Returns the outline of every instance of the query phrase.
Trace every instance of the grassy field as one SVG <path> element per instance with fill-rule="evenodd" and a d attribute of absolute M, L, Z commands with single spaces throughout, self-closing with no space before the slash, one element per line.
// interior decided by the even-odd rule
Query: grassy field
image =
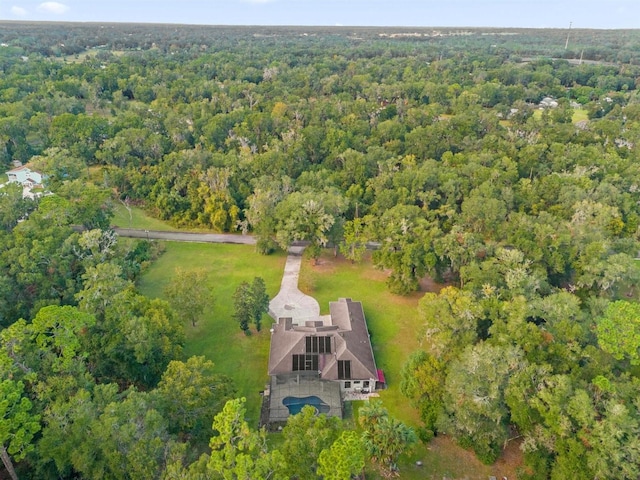
<path fill-rule="evenodd" d="M 244 337 L 233 319 L 231 297 L 238 284 L 243 281 L 251 281 L 256 274 L 264 278 L 271 297 L 278 291 L 286 255 L 261 256 L 255 253 L 252 246 L 166 242 L 165 252 L 144 275 L 139 285 L 141 292 L 150 297 L 162 297 L 162 292 L 176 267 L 189 268 L 205 268 L 209 273 L 208 282 L 215 296 L 214 305 L 196 327 L 185 325 L 187 334 L 186 355 L 203 355 L 215 362 L 219 372 L 232 376 L 238 389 L 238 394 L 247 397 L 248 416 L 252 425 L 257 425 L 261 398 L 258 393 L 266 383 L 269 346 L 269 320 L 265 315 L 263 332 Z M 386 273 L 373 268 L 369 261 L 353 264 L 326 251 L 316 266 L 307 260 L 303 261 L 299 286 L 304 292 L 313 296 L 319 301 L 322 313 L 328 313 L 329 302 L 342 297 L 349 297 L 362 302 L 366 314 L 378 366 L 384 370 L 389 388 L 381 393 L 381 398 L 392 415 L 414 426 L 419 424 L 418 415 L 399 391 L 399 372 L 408 355 L 420 346 L 418 337 L 420 326 L 416 308 L 422 293 L 404 297 L 389 294 L 385 286 Z M 521 459 L 516 444 L 492 467 L 481 465 L 472 454 L 456 446 L 449 438 L 440 436 L 427 445 L 419 445 L 412 454 L 402 459 L 400 479 L 453 479 L 486 480 L 490 475 L 515 479 L 515 467 Z M 440 287 L 432 283 L 424 286 L 435 291 Z M 375 472 L 368 472 L 367 478 L 377 479 Z M 356 417 L 359 402 L 352 405 Z M 414 464 L 417 460 L 424 462 L 420 468 Z M 347 425 L 353 425 L 353 419 L 349 419 Z"/>
<path fill-rule="evenodd" d="M 303 261 L 300 278 L 300 289 L 319 300 L 322 313 L 328 313 L 328 302 L 341 297 L 350 297 L 363 303 L 378 367 L 383 369 L 389 388 L 381 393 L 381 400 L 392 415 L 414 426 L 420 425 L 417 413 L 399 391 L 399 371 L 409 354 L 420 347 L 419 334 L 421 326 L 417 313 L 417 305 L 422 293 L 417 292 L 407 297 L 397 296 L 388 292 L 385 284 L 386 272 L 374 269 L 369 261 L 354 265 L 340 257 L 335 258 L 329 252 L 322 256 L 318 265 L 314 265 L 309 261 Z M 427 445 L 419 445 L 412 454 L 401 461 L 400 479 L 471 479 L 486 480 L 490 476 L 516 478 L 515 469 L 521 459 L 517 446 L 513 444 L 494 466 L 483 466 L 472 454 L 456 446 L 449 438 L 440 436 Z M 441 286 L 426 282 L 423 287 L 437 292 Z M 414 464 L 417 460 L 424 462 L 420 468 Z M 366 478 L 376 478 L 374 473 Z"/>
<path fill-rule="evenodd" d="M 122 228 L 144 229 L 162 231 L 178 230 L 176 228 L 167 223 L 149 216 L 141 209 L 137 207 L 131 207 L 131 216 L 130 218 L 129 213 L 125 207 L 121 204 L 115 204 L 114 211 L 114 216 L 111 221 L 112 225 Z"/>
<path fill-rule="evenodd" d="M 166 242 L 166 251 L 149 269 L 142 278 L 139 287 L 141 292 L 150 297 L 162 297 L 164 288 L 177 267 L 188 269 L 204 268 L 208 273 L 208 282 L 214 297 L 214 303 L 196 327 L 185 325 L 187 339 L 185 355 L 203 355 L 214 362 L 218 371 L 233 378 L 239 395 L 247 398 L 248 415 L 252 425 L 258 425 L 261 398 L 259 394 L 268 380 L 267 369 L 270 336 L 269 331 L 271 320 L 265 314 L 262 332 L 245 337 L 232 317 L 232 294 L 242 281 L 252 281 L 256 275 L 265 279 L 269 295 L 274 296 L 279 289 L 285 262 L 285 254 L 265 256 L 256 253 L 253 246 Z"/>
<path fill-rule="evenodd" d="M 573 115 L 572 120 L 573 123 L 577 123 L 583 121 L 588 121 L 589 119 L 587 110 L 583 109 L 580 108 L 575 110 Z"/>
<path fill-rule="evenodd" d="M 120 203 L 115 203 L 114 208 L 114 215 L 112 219 L 112 225 L 116 227 L 138 229 L 144 229 L 160 231 L 183 231 L 203 233 L 220 233 L 220 232 L 204 228 L 191 228 L 177 227 L 167 222 L 154 218 L 145 212 L 142 208 L 136 207 L 131 207 L 131 217 L 125 207 Z"/>
<path fill-rule="evenodd" d="M 572 123 L 577 123 L 583 121 L 588 121 L 588 114 L 587 110 L 580 108 L 575 109 L 572 117 Z M 542 117 L 542 109 L 536 109 L 533 114 L 534 118 L 539 119 Z"/>

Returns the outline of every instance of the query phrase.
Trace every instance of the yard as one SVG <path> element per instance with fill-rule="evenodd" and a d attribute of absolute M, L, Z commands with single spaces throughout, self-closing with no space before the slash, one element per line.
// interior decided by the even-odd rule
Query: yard
<path fill-rule="evenodd" d="M 130 207 L 131 216 L 128 210 L 121 204 L 116 203 L 114 206 L 114 215 L 111 221 L 112 225 L 117 227 L 124 228 L 143 229 L 147 230 L 166 231 L 176 230 L 176 228 L 161 220 L 151 217 L 138 207 Z"/>
<path fill-rule="evenodd" d="M 303 261 L 300 277 L 300 289 L 318 300 L 323 314 L 328 312 L 328 302 L 341 297 L 348 297 L 362 302 L 367 320 L 378 368 L 383 369 L 389 388 L 381 393 L 381 398 L 390 413 L 405 422 L 415 426 L 420 425 L 417 413 L 399 391 L 399 373 L 402 365 L 410 353 L 419 348 L 419 334 L 421 326 L 417 314 L 417 305 L 422 293 L 417 292 L 407 297 L 397 296 L 388 292 L 385 283 L 387 273 L 374 269 L 369 260 L 359 264 L 353 264 L 340 257 L 335 257 L 329 252 L 325 252 L 316 266 L 309 261 Z M 471 479 L 486 480 L 491 475 L 502 478 L 516 479 L 515 468 L 520 462 L 520 454 L 516 444 L 509 447 L 505 455 L 493 466 L 482 465 L 473 454 L 459 447 L 449 438 L 440 436 L 426 446 L 420 444 L 411 455 L 403 459 L 400 466 L 401 472 L 400 479 Z M 437 292 L 441 286 L 425 280 L 423 288 Z M 414 463 L 419 460 L 424 463 L 420 468 Z M 354 409 L 357 416 L 357 403 Z"/>
<path fill-rule="evenodd" d="M 139 286 L 142 293 L 151 297 L 161 297 L 163 289 L 176 267 L 188 269 L 203 268 L 209 273 L 208 284 L 214 293 L 215 301 L 211 309 L 195 327 L 186 324 L 187 341 L 185 355 L 204 355 L 215 363 L 219 372 L 232 377 L 238 389 L 238 395 L 246 397 L 250 424 L 257 425 L 261 398 L 259 394 L 267 382 L 267 365 L 269 349 L 269 325 L 271 321 L 265 314 L 263 332 L 245 337 L 232 317 L 232 294 L 241 281 L 251 281 L 256 275 L 264 278 L 270 295 L 274 296 L 279 288 L 285 261 L 284 253 L 268 256 L 256 254 L 253 246 L 167 242 L 165 252 L 144 275 Z M 420 324 L 417 313 L 417 305 L 421 292 L 405 297 L 390 294 L 385 286 L 386 272 L 374 269 L 368 260 L 360 264 L 353 264 L 326 251 L 316 266 L 307 260 L 303 261 L 299 285 L 301 290 L 317 299 L 323 313 L 328 313 L 329 302 L 342 297 L 350 297 L 363 303 L 378 366 L 384 370 L 390 388 L 380 393 L 384 404 L 391 414 L 414 426 L 418 425 L 417 413 L 399 391 L 399 371 L 408 355 L 419 347 Z M 462 478 L 484 480 L 490 476 L 515 478 L 515 467 L 521 461 L 517 445 L 513 445 L 504 457 L 491 467 L 484 466 L 470 453 L 456 446 L 449 438 L 440 436 L 428 445 L 419 445 L 412 454 L 402 461 L 400 478 L 423 479 Z M 429 282 L 424 288 L 437 290 L 440 286 Z M 416 467 L 416 460 L 421 460 L 424 466 Z M 357 416 L 358 402 L 353 407 Z M 376 478 L 372 472 L 367 478 Z"/>
<path fill-rule="evenodd" d="M 269 295 L 274 296 L 279 288 L 285 261 L 285 254 L 266 256 L 256 253 L 253 246 L 217 244 L 166 242 L 166 251 L 149 269 L 142 278 L 138 289 L 148 297 L 163 297 L 163 289 L 170 280 L 172 272 L 178 267 L 185 269 L 205 269 L 209 275 L 207 281 L 214 297 L 214 303 L 195 327 L 185 325 L 187 340 L 185 351 L 186 356 L 203 355 L 214 362 L 219 372 L 232 378 L 238 390 L 238 396 L 246 396 L 249 421 L 253 426 L 258 423 L 261 400 L 259 393 L 264 387 L 268 379 L 267 372 L 271 320 L 265 313 L 262 332 L 247 337 L 242 332 L 237 323 L 232 317 L 233 307 L 231 298 L 238 285 L 243 281 L 251 282 L 256 275 L 265 280 Z"/>

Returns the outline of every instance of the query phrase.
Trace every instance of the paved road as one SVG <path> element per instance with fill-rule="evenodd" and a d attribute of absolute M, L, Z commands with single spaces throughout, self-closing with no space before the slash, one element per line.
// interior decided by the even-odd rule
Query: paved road
<path fill-rule="evenodd" d="M 191 242 L 216 243 L 242 244 L 255 245 L 256 241 L 254 237 L 249 235 L 224 234 L 198 233 L 170 231 L 161 231 L 123 228 L 114 228 L 115 232 L 122 237 L 141 238 L 160 240 Z"/>

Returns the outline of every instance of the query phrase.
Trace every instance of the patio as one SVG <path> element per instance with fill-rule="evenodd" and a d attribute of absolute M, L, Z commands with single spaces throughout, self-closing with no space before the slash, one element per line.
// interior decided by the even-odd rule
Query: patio
<path fill-rule="evenodd" d="M 262 423 L 286 422 L 289 415 L 298 413 L 304 404 L 314 405 L 318 413 L 323 413 L 329 416 L 336 416 L 342 419 L 342 401 L 339 384 L 334 382 L 320 380 L 317 374 L 301 372 L 299 374 L 277 375 L 272 377 L 268 391 L 264 392 L 265 400 L 268 404 L 268 415 L 263 416 Z"/>

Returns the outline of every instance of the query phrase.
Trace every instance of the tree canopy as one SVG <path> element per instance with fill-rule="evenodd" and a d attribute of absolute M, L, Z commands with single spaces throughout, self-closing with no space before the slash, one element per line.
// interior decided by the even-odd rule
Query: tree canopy
<path fill-rule="evenodd" d="M 0 164 L 7 170 L 27 161 L 46 175 L 43 195 L 24 199 L 19 185 L 5 185 L 0 191 L 0 349 L 3 461 L 43 478 L 170 478 L 278 476 L 281 458 L 243 418 L 241 400 L 223 405 L 234 393 L 231 383 L 202 358 L 184 359 L 185 323 L 194 328 L 212 298 L 199 272 L 176 272 L 164 300 L 144 298 L 135 288 L 137 277 L 158 248 L 146 241 L 121 242 L 110 228 L 114 204 L 136 205 L 179 228 L 253 232 L 263 254 L 303 240 L 314 259 L 329 245 L 359 262 L 367 244 L 392 293 L 415 296 L 426 274 L 448 286 L 420 299 L 418 334 L 423 344 L 402 369 L 402 390 L 418 409 L 428 435 L 448 432 L 487 463 L 494 460 L 506 442 L 519 441 L 525 454 L 523 478 L 637 478 L 639 411 L 637 401 L 639 250 L 640 38 L 637 31 L 575 31 L 565 49 L 561 30 L 359 28 L 231 27 L 132 25 L 93 26 L 10 22 L 0 28 Z M 296 431 L 321 431 L 322 446 L 286 445 L 310 456 L 293 475 L 321 475 L 337 456 L 345 476 L 359 471 L 363 449 L 389 470 L 396 463 L 401 445 L 414 439 L 411 429 L 378 411 L 364 411 L 371 419 L 363 441 L 310 419 Z M 240 325 L 260 329 L 266 291 L 259 282 L 237 294 Z M 189 455 L 206 443 L 205 425 L 218 415 L 208 458 Z"/>

